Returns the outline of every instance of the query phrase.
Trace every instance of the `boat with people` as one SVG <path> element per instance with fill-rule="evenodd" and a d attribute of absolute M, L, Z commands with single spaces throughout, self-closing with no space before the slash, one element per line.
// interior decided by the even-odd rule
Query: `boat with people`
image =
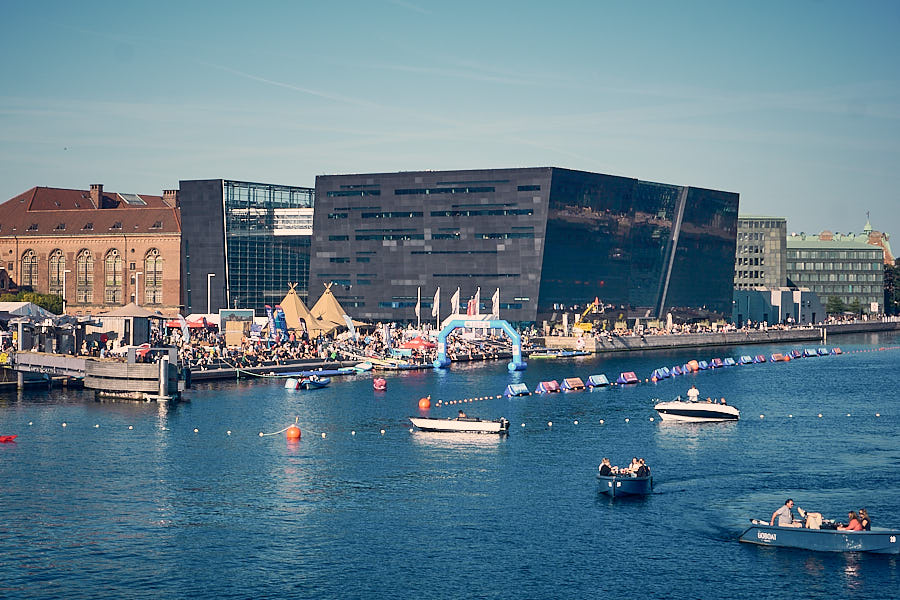
<path fill-rule="evenodd" d="M 900 529 L 873 527 L 869 530 L 861 530 L 837 529 L 834 521 L 822 520 L 820 513 L 807 512 L 805 521 L 797 526 L 788 526 L 770 525 L 769 521 L 750 519 L 752 525 L 739 536 L 739 542 L 768 546 L 794 548 L 814 551 L 837 552 L 863 552 L 885 554 L 900 554 Z M 810 520 L 810 516 L 817 517 Z"/>
<path fill-rule="evenodd" d="M 464 416 L 443 419 L 422 417 L 409 417 L 411 423 L 421 431 L 440 432 L 477 433 L 506 434 L 509 432 L 509 421 L 503 417 L 495 420 L 483 420 L 479 418 Z"/>
<path fill-rule="evenodd" d="M 721 402 L 683 400 L 680 395 L 671 401 L 659 402 L 654 406 L 662 421 L 699 423 L 700 422 L 712 422 L 735 421 L 739 420 L 740 411 L 733 406 L 724 403 L 724 397 Z"/>
<path fill-rule="evenodd" d="M 326 377 L 320 377 L 316 375 L 312 375 L 312 376 L 301 378 L 298 383 L 299 387 L 307 390 L 324 388 L 330 384 L 332 378 Z"/>
<path fill-rule="evenodd" d="M 631 495 L 647 495 L 652 493 L 652 476 L 638 477 L 626 474 L 622 474 L 605 476 L 599 474 L 596 476 L 600 484 L 600 492 L 607 494 L 613 497 Z"/>

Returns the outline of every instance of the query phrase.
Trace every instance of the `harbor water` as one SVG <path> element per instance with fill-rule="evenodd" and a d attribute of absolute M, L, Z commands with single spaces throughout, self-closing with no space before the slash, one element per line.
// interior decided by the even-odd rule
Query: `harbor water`
<path fill-rule="evenodd" d="M 321 390 L 287 390 L 279 377 L 196 385 L 181 404 L 97 402 L 89 392 L 65 389 L 0 392 L 0 434 L 19 434 L 15 443 L 0 444 L 0 598 L 580 598 L 610 596 L 633 598 L 893 598 L 900 589 L 900 556 L 821 553 L 741 544 L 736 540 L 752 518 L 766 519 L 791 496 L 799 507 L 836 519 L 865 506 L 875 526 L 900 527 L 900 409 L 896 380 L 900 357 L 900 334 L 830 337 L 845 354 L 719 369 L 651 383 L 643 382 L 653 369 L 699 359 L 781 352 L 818 344 L 735 347 L 530 361 L 526 371 L 509 373 L 505 361 L 456 365 L 449 369 L 388 374 L 386 392 L 372 390 L 373 373 L 334 379 Z M 703 397 L 724 397 L 741 411 L 740 422 L 700 425 L 660 423 L 653 402 L 684 394 L 693 383 Z M 650 497 L 613 499 L 601 494 L 594 474 L 604 455 L 618 465 L 643 456 L 651 467 L 656 487 Z M 637 372 L 642 384 L 540 396 L 498 398 L 508 383 L 524 382 L 533 390 L 540 381 L 605 373 L 612 381 L 621 371 Z M 453 417 L 461 407 L 471 416 L 510 419 L 509 436 L 410 432 L 409 416 Z M 278 432 L 296 420 L 303 436 L 290 443 Z M 432 408 L 420 411 L 418 399 L 431 395 Z"/>

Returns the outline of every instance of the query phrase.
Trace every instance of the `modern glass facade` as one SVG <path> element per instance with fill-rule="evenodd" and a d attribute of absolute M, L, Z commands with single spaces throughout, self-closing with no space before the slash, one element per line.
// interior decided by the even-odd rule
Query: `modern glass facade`
<path fill-rule="evenodd" d="M 297 283 L 296 291 L 305 299 L 308 288 L 310 244 L 312 229 L 314 196 L 312 188 L 307 188 L 225 180 L 180 181 L 179 197 L 184 231 L 183 248 L 186 287 L 185 302 L 188 312 L 206 312 L 207 299 L 213 312 L 220 308 L 254 308 L 262 316 L 266 304 L 273 305 L 281 301 L 288 290 L 288 283 Z"/>
<path fill-rule="evenodd" d="M 376 320 L 415 320 L 416 289 L 421 289 L 423 322 L 430 318 L 435 289 L 441 288 L 441 319 L 450 313 L 449 298 L 459 287 L 462 305 L 481 288 L 481 312 L 490 312 L 492 294 L 499 287 L 501 316 L 512 321 L 533 322 L 564 309 L 585 305 L 598 297 L 605 302 L 660 314 L 673 307 L 701 308 L 730 315 L 738 194 L 644 182 L 634 179 L 555 168 L 532 168 L 479 171 L 423 172 L 327 176 L 317 177 L 315 223 L 310 278 L 312 290 L 332 280 L 337 299 L 358 318 Z"/>

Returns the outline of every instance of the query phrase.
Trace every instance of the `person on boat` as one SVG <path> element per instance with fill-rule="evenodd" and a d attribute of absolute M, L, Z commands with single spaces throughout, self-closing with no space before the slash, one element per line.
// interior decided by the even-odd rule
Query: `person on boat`
<path fill-rule="evenodd" d="M 639 466 L 636 472 L 636 477 L 646 477 L 650 476 L 650 470 L 643 458 L 639 459 Z"/>
<path fill-rule="evenodd" d="M 688 401 L 693 402 L 697 402 L 699 398 L 699 390 L 693 384 L 687 393 Z"/>
<path fill-rule="evenodd" d="M 599 475 L 604 476 L 611 476 L 613 473 L 613 471 L 610 460 L 609 458 L 604 457 L 599 468 Z"/>
<path fill-rule="evenodd" d="M 722 397 L 720 401 L 722 405 L 727 405 L 725 397 Z"/>
<path fill-rule="evenodd" d="M 863 528 L 856 514 L 853 510 L 848 513 L 848 523 L 846 526 L 842 525 L 838 525 L 837 529 L 840 530 L 861 531 Z"/>
<path fill-rule="evenodd" d="M 629 474 L 634 475 L 636 474 L 640 466 L 640 463 L 638 457 L 633 457 L 632 461 L 626 469 Z"/>
<path fill-rule="evenodd" d="M 867 509 L 863 508 L 859 510 L 859 521 L 861 526 L 863 530 L 867 531 L 871 531 L 871 525 L 868 514 Z"/>
<path fill-rule="evenodd" d="M 458 413 L 458 419 L 462 419 L 467 418 L 467 417 L 466 413 L 462 410 L 459 410 Z"/>
<path fill-rule="evenodd" d="M 770 527 L 775 525 L 776 517 L 778 520 L 778 526 L 787 527 L 797 527 L 801 525 L 798 523 L 794 524 L 794 517 L 792 511 L 795 502 L 789 498 L 782 507 L 773 512 L 770 522 Z"/>

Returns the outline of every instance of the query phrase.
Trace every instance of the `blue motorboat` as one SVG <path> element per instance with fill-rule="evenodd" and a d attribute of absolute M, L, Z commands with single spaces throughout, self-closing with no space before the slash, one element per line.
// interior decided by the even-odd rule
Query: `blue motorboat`
<path fill-rule="evenodd" d="M 770 526 L 768 521 L 751 519 L 752 526 L 745 530 L 739 538 L 740 542 L 769 546 L 796 548 L 815 551 L 840 552 L 864 552 L 886 554 L 900 554 L 900 530 L 873 527 L 871 531 L 854 531 L 819 528 Z"/>
<path fill-rule="evenodd" d="M 641 477 L 637 477 L 626 475 L 615 475 L 607 476 L 598 474 L 597 476 L 600 486 L 599 491 L 613 497 L 629 495 L 647 495 L 652 493 L 652 476 Z"/>
<path fill-rule="evenodd" d="M 504 396 L 509 397 L 518 397 L 531 395 L 530 391 L 525 383 L 512 383 L 507 386 L 504 393 Z"/>
<path fill-rule="evenodd" d="M 610 382 L 605 374 L 598 374 L 589 376 L 587 384 L 588 387 L 602 387 L 610 385 Z"/>
<path fill-rule="evenodd" d="M 313 374 L 313 376 L 301 378 L 299 381 L 299 387 L 307 390 L 324 388 L 330 384 L 331 378 L 327 377 L 319 377 Z"/>

